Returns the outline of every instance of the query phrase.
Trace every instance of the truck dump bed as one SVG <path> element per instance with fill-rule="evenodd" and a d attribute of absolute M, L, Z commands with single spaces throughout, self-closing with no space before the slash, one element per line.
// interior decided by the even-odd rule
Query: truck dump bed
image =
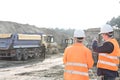
<path fill-rule="evenodd" d="M 11 48 L 28 48 L 35 47 L 39 47 L 41 42 L 41 35 L 29 34 L 0 34 L 0 50 L 5 50 Z"/>
<path fill-rule="evenodd" d="M 12 44 L 13 38 L 12 34 L 0 34 L 0 50 L 4 50 L 9 49 Z"/>
<path fill-rule="evenodd" d="M 36 35 L 32 34 L 34 35 L 30 34 L 32 35 L 28 34 L 17 34 L 19 35 L 15 35 L 14 44 L 13 43 L 13 48 L 27 48 L 36 47 L 40 47 L 41 39 L 41 35 Z"/>

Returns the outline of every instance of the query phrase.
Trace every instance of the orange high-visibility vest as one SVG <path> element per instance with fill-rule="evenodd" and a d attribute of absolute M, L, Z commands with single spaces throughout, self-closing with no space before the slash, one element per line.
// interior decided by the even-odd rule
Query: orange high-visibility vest
<path fill-rule="evenodd" d="M 89 77 L 88 72 L 89 68 L 92 68 L 94 62 L 92 58 L 92 54 L 90 50 L 82 44 L 78 43 L 74 44 L 73 45 L 68 47 L 67 49 L 66 47 L 64 54 L 63 61 L 65 65 L 64 80 L 89 80 Z"/>
<path fill-rule="evenodd" d="M 97 65 L 98 68 L 101 68 L 110 70 L 117 71 L 118 69 L 119 61 L 119 57 L 120 51 L 118 41 L 117 43 L 116 39 L 112 39 L 108 40 L 110 42 L 114 45 L 114 49 L 112 53 L 108 54 L 109 53 L 99 53 L 99 57 Z"/>

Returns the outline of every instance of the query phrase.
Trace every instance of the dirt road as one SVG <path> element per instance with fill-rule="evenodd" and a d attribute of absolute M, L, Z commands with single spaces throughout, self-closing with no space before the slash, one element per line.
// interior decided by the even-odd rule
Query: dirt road
<path fill-rule="evenodd" d="M 44 60 L 42 59 L 33 59 L 26 61 L 12 61 L 0 60 L 0 80 L 63 80 L 63 70 L 62 55 L 55 55 L 51 56 L 46 56 L 49 57 Z"/>
<path fill-rule="evenodd" d="M 36 59 L 32 59 L 25 61 L 14 61 L 4 60 L 0 60 L 0 80 L 63 80 L 63 74 L 64 70 L 63 72 L 64 68 L 63 70 L 64 67 L 62 61 L 62 56 L 64 55 L 60 54 L 55 54 L 57 55 L 49 55 L 45 56 L 48 58 L 44 59 L 40 58 Z M 96 74 L 96 67 L 95 67 L 89 70 L 89 72 L 90 80 L 101 80 L 96 78 L 98 78 Z M 116 80 L 120 80 L 119 76 Z M 120 71 L 119 72 L 120 74 Z"/>

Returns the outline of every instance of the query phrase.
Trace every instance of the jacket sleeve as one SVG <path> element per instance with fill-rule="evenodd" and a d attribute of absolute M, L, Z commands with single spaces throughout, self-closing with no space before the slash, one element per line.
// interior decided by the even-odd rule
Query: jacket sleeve
<path fill-rule="evenodd" d="M 92 68 L 94 63 L 93 56 L 92 58 L 92 53 L 88 48 L 87 56 L 87 60 L 88 68 Z"/>
<path fill-rule="evenodd" d="M 102 46 L 98 46 L 97 41 L 94 41 L 92 45 L 93 52 L 94 51 L 100 53 L 106 53 L 110 54 L 114 49 L 114 45 L 110 42 L 105 42 Z"/>

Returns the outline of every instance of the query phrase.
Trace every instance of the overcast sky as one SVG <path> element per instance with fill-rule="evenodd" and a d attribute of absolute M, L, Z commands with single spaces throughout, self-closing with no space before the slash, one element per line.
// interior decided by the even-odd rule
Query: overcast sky
<path fill-rule="evenodd" d="M 120 16 L 120 4 L 119 2 L 120 0 L 0 0 L 0 20 L 3 21 L 11 21 L 19 23 L 26 24 L 34 25 L 38 27 L 56 28 L 56 27 L 60 28 L 69 29 L 67 28 L 84 29 L 98 27 L 99 27 L 104 24 L 113 17 L 117 17 Z"/>

